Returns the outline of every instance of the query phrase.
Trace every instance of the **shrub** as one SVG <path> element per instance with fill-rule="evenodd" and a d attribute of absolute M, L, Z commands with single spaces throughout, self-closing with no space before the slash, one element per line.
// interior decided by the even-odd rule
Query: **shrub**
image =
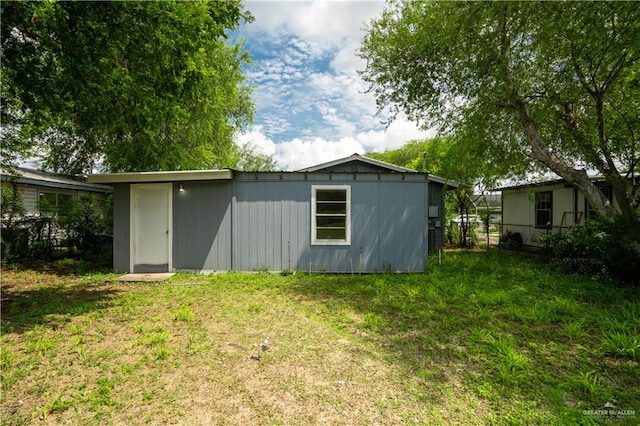
<path fill-rule="evenodd" d="M 109 222 L 105 220 L 104 207 L 98 203 L 96 197 L 88 195 L 82 197 L 77 201 L 72 202 L 68 211 L 63 215 L 57 216 L 57 223 L 67 232 L 67 246 L 74 247 L 84 254 L 97 254 L 107 245 L 110 239 L 111 230 L 109 226 Z"/>
<path fill-rule="evenodd" d="M 523 247 L 523 243 L 522 234 L 515 232 L 508 231 L 500 237 L 499 245 L 500 247 L 512 250 L 519 250 Z"/>
<path fill-rule="evenodd" d="M 613 222 L 609 222 L 599 219 L 588 220 L 585 225 L 575 225 L 567 231 L 555 233 L 542 238 L 545 247 L 553 262 L 559 265 L 568 272 L 575 272 L 587 275 L 595 275 L 604 274 L 625 282 L 637 284 L 639 279 L 640 263 L 640 232 L 621 218 Z"/>

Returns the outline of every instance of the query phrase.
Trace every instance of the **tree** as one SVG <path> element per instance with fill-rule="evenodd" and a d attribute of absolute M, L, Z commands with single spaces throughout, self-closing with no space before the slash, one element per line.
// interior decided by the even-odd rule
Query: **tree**
<path fill-rule="evenodd" d="M 557 174 L 582 191 L 598 215 L 611 222 L 617 214 L 603 192 L 590 182 L 586 169 L 598 171 L 610 183 L 623 215 L 630 224 L 640 226 L 636 212 L 639 201 L 639 182 L 636 175 L 640 161 L 640 88 L 638 77 L 640 70 L 640 8 L 631 2 L 455 2 L 396 1 L 368 26 L 360 54 L 368 63 L 362 75 L 381 108 L 391 107 L 391 118 L 401 111 L 426 126 L 439 125 L 444 133 L 454 132 L 457 138 L 473 143 L 469 151 L 486 152 L 491 161 L 523 164 L 532 160 Z"/>
<path fill-rule="evenodd" d="M 252 120 L 253 106 L 242 69 L 248 59 L 240 44 L 230 44 L 226 39 L 226 32 L 237 27 L 241 19 L 252 20 L 251 15 L 243 12 L 239 1 L 100 2 L 59 1 L 47 2 L 4 2 L 2 6 L 2 126 L 3 158 L 8 159 L 30 151 L 41 155 L 47 168 L 68 173 L 90 172 L 96 165 L 110 172 L 227 167 L 236 153 L 233 134 Z"/>
<path fill-rule="evenodd" d="M 254 147 L 251 143 L 248 142 L 238 147 L 238 159 L 235 167 L 239 170 L 246 171 L 271 171 L 275 170 L 276 162 L 272 156 L 263 153 Z"/>

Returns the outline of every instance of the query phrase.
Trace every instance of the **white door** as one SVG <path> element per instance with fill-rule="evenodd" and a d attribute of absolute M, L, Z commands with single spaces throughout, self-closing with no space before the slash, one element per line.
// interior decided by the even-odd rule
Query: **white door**
<path fill-rule="evenodd" d="M 171 270 L 171 203 L 171 184 L 139 184 L 131 186 L 131 272 L 167 272 Z"/>

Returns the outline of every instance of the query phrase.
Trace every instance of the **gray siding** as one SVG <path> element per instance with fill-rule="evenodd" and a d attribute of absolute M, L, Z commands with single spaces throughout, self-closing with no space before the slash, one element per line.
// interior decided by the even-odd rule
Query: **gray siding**
<path fill-rule="evenodd" d="M 351 173 L 264 174 L 240 173 L 236 176 L 233 207 L 233 269 L 240 270 L 268 269 L 273 270 L 292 269 L 310 271 L 357 272 L 378 272 L 387 270 L 424 271 L 426 264 L 426 184 L 424 175 L 405 177 L 400 175 Z M 310 206 L 312 185 L 351 185 L 351 244 L 347 246 L 311 245 L 311 213 Z"/>
<path fill-rule="evenodd" d="M 328 173 L 320 172 L 298 173 L 251 173 L 235 172 L 233 181 L 192 181 L 183 183 L 184 191 L 178 191 L 179 183 L 173 184 L 173 267 L 177 270 L 230 270 L 247 271 L 268 269 L 272 271 L 285 270 L 345 272 L 424 271 L 426 267 L 428 204 L 434 205 L 434 199 L 428 200 L 428 185 L 424 174 L 377 173 Z M 351 245 L 311 245 L 311 198 L 313 185 L 349 185 L 351 189 Z M 128 184 L 114 185 L 114 269 L 125 272 L 129 267 L 129 233 L 130 188 Z M 431 189 L 437 186 L 430 182 Z"/>
<path fill-rule="evenodd" d="M 113 264 L 115 272 L 128 272 L 130 268 L 130 184 L 115 184 L 113 187 L 113 202 L 114 206 L 113 219 Z"/>
<path fill-rule="evenodd" d="M 180 270 L 232 270 L 230 253 L 232 244 L 231 237 L 231 212 L 232 182 L 212 181 L 210 182 L 183 182 L 184 191 L 178 191 L 179 184 L 173 184 L 173 268 Z"/>
<path fill-rule="evenodd" d="M 429 184 L 429 206 L 438 206 L 438 212 L 439 216 L 436 218 L 430 218 L 429 222 L 429 226 L 434 234 L 434 246 L 429 248 L 430 251 L 435 251 L 444 246 L 445 238 L 445 216 L 444 193 L 444 185 L 438 182 L 430 181 Z M 440 226 L 436 226 L 438 221 Z"/>

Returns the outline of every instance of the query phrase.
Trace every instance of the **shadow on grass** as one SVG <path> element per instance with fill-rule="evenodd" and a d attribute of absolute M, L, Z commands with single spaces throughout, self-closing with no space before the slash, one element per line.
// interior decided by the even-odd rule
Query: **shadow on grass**
<path fill-rule="evenodd" d="M 70 317 L 82 315 L 95 311 L 99 311 L 109 306 L 111 301 L 120 291 L 106 283 L 101 279 L 94 280 L 90 278 L 104 271 L 100 262 L 69 259 L 61 259 L 53 262 L 32 261 L 28 264 L 3 266 L 1 296 L 1 333 L 16 333 L 21 334 L 37 325 L 47 325 L 55 329 L 64 322 L 69 321 Z"/>
<path fill-rule="evenodd" d="M 21 334 L 31 329 L 36 325 L 47 325 L 55 329 L 63 323 L 68 321 L 70 317 L 84 315 L 94 311 L 105 309 L 118 292 L 117 289 L 92 286 L 59 287 L 47 287 L 16 291 L 9 286 L 3 286 L 2 295 L 2 309 L 1 313 L 2 327 L 2 333 L 14 333 Z"/>
<path fill-rule="evenodd" d="M 27 270 L 45 273 L 51 273 L 61 277 L 70 276 L 77 276 L 100 273 L 107 273 L 112 271 L 112 261 L 113 255 L 112 251 L 105 251 L 102 253 L 83 258 L 83 257 L 64 256 L 56 259 L 33 259 L 18 261 L 11 263 L 3 262 L 2 268 L 5 270 L 12 270 L 16 271 L 23 270 Z"/>
<path fill-rule="evenodd" d="M 449 254 L 444 263 L 423 274 L 395 274 L 340 276 L 299 274 L 289 289 L 299 301 L 320 302 L 317 314 L 331 323 L 334 327 L 359 336 L 375 344 L 389 361 L 403 367 L 417 397 L 435 404 L 445 404 L 458 397 L 492 402 L 512 398 L 523 401 L 547 400 L 542 409 L 563 412 L 569 410 L 573 419 L 581 419 L 581 410 L 566 408 L 562 393 L 554 388 L 571 381 L 571 374 L 578 374 L 565 366 L 573 362 L 578 344 L 597 352 L 599 343 L 589 333 L 625 303 L 637 303 L 638 294 L 631 289 L 621 289 L 581 277 L 557 274 L 544 265 L 543 259 L 490 251 L 485 253 L 463 252 Z M 541 412 L 518 413 L 519 408 L 514 405 L 512 413 L 522 420 L 545 422 L 550 418 L 536 418 Z M 567 324 L 584 324 L 583 334 L 569 335 Z M 598 363 L 587 352 L 579 362 Z M 639 380 L 630 377 L 619 382 L 635 386 Z M 578 395 L 591 403 L 592 396 Z"/>

